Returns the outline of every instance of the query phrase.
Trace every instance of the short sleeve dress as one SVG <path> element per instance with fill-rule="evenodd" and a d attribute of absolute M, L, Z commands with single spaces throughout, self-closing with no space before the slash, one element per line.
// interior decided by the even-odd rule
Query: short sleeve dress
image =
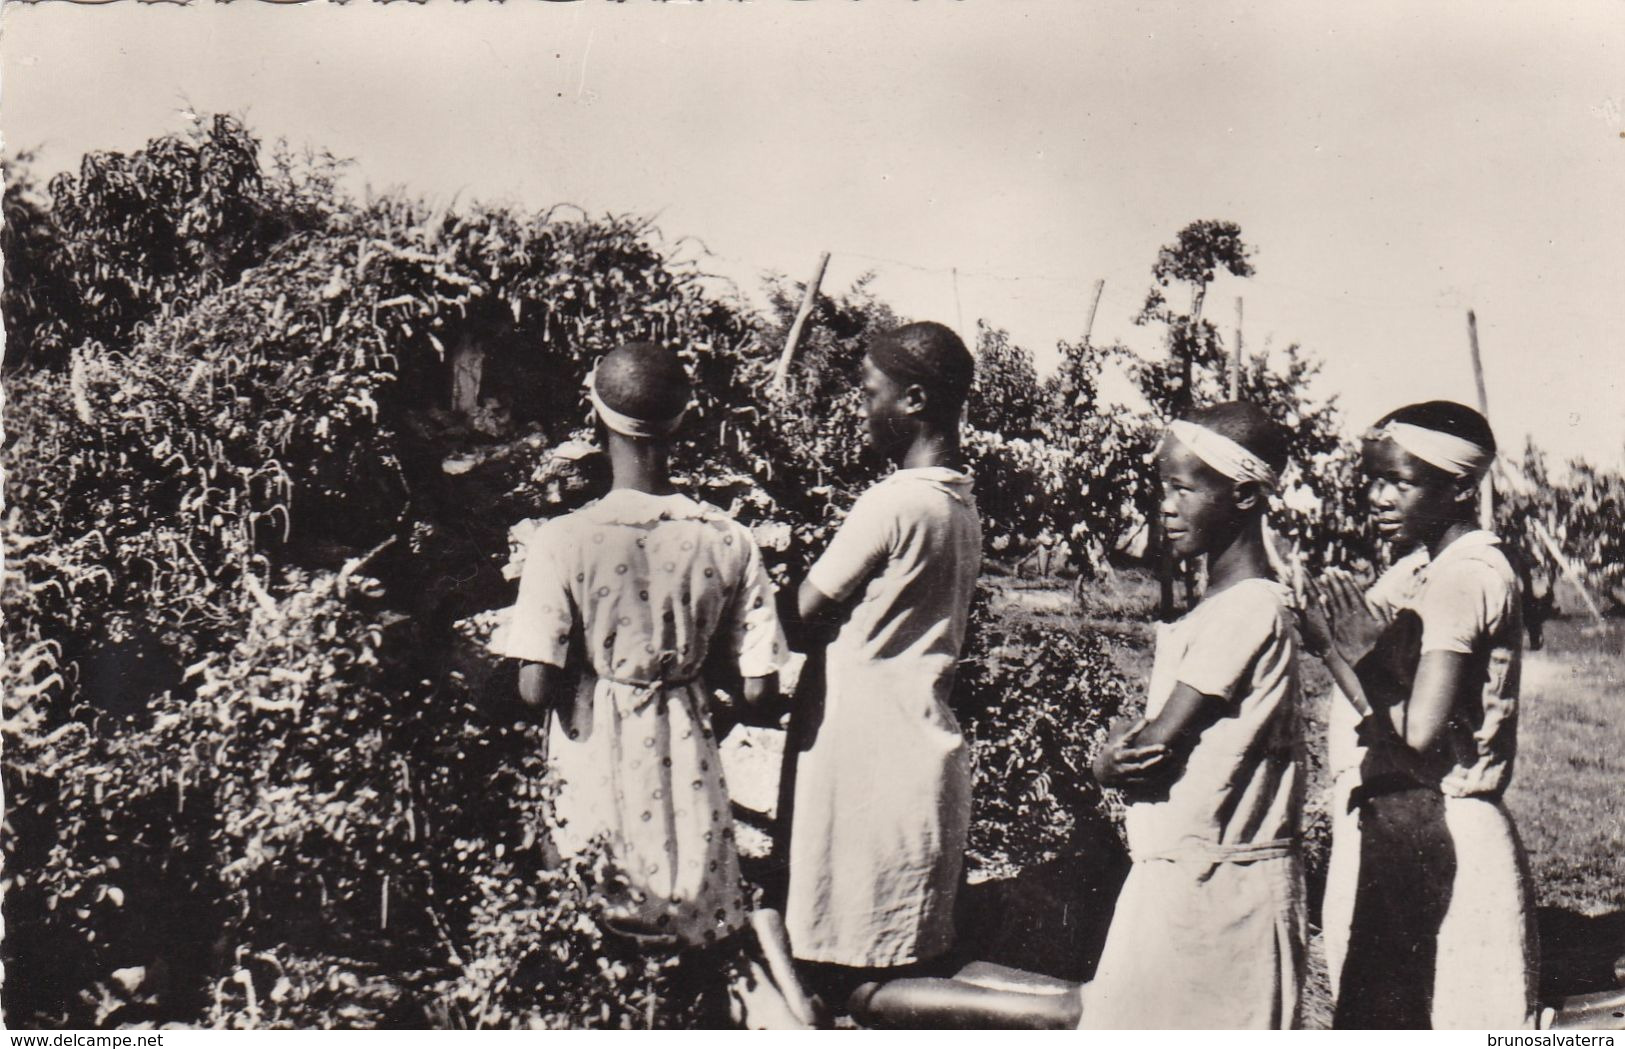
<path fill-rule="evenodd" d="M 565 854 L 578 852 L 595 839 L 603 839 L 628 882 L 626 894 L 609 908 L 613 926 L 635 935 L 693 945 L 715 942 L 739 928 L 745 917 L 728 795 L 711 720 L 711 696 L 701 677 L 708 660 L 730 659 L 742 677 L 761 677 L 777 671 L 789 658 L 769 579 L 750 532 L 720 510 L 677 494 L 661 496 L 617 488 L 594 504 L 539 526 L 528 541 L 517 602 L 492 647 L 502 655 L 562 667 L 569 663 L 583 667 L 581 700 L 590 695 L 590 718 L 570 733 L 554 718 L 549 742 L 550 763 L 560 780 L 555 841 Z"/>
<path fill-rule="evenodd" d="M 954 943 L 954 913 L 970 816 L 971 769 L 968 748 L 949 704 L 969 608 L 981 562 L 981 532 L 970 473 L 934 466 L 899 470 L 862 495 L 809 575 L 809 581 L 830 598 L 854 601 L 848 618 L 827 650 L 822 716 L 809 747 L 799 756 L 791 824 L 789 893 L 785 922 L 796 958 L 860 968 L 894 966 L 937 957 Z"/>
<path fill-rule="evenodd" d="M 1465 655 L 1474 687 L 1445 730 L 1437 780 L 1428 784 L 1438 825 L 1427 834 L 1435 848 L 1400 856 L 1380 854 L 1363 810 L 1350 811 L 1348 800 L 1359 781 L 1359 749 L 1344 742 L 1345 758 L 1332 792 L 1333 839 L 1323 912 L 1327 958 L 1340 1021 L 1350 1026 L 1429 1026 L 1436 1029 L 1512 1029 L 1533 1026 L 1537 1013 L 1538 951 L 1527 858 L 1501 797 L 1510 781 L 1515 757 L 1522 633 L 1518 576 L 1493 533 L 1477 529 L 1456 539 L 1431 560 L 1424 548 L 1398 561 L 1373 587 L 1371 603 L 1390 619 L 1414 623 L 1410 631 L 1390 631 L 1382 643 L 1406 646 L 1396 657 L 1414 663 L 1429 651 Z M 1417 955 L 1422 965 L 1394 965 L 1394 942 L 1416 938 L 1407 955 Z M 1412 926 L 1392 933 L 1381 926 L 1397 922 Z"/>
<path fill-rule="evenodd" d="M 1095 979 L 1084 987 L 1080 1027 L 1095 1029 L 1281 1029 L 1296 1024 L 1307 931 L 1297 838 L 1302 795 L 1299 773 L 1302 744 L 1296 709 L 1298 692 L 1297 641 L 1288 588 L 1267 579 L 1248 579 L 1206 598 L 1179 621 L 1160 625 L 1145 713 L 1154 719 L 1181 682 L 1224 703 L 1224 714 L 1202 732 L 1166 796 L 1130 802 L 1125 823 L 1133 865 L 1117 901 Z"/>

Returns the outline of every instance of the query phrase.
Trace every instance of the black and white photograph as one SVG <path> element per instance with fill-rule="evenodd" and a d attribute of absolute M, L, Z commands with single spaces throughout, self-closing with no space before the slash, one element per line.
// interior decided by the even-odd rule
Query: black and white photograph
<path fill-rule="evenodd" d="M 0 169 L 4 173 L 0 472 L 0 1025 L 12 1031 L 974 1030 L 1603 1032 L 1625 1031 L 1625 259 L 1625 4 L 838 0 L 7 1 L 0 9 Z"/>

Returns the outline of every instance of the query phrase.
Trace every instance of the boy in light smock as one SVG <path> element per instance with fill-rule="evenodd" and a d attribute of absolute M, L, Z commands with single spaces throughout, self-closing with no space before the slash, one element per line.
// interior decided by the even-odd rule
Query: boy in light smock
<path fill-rule="evenodd" d="M 982 539 L 970 472 L 963 466 L 958 433 L 960 411 L 974 376 L 974 360 L 959 338 L 942 324 L 909 324 L 872 341 L 863 363 L 863 412 L 870 443 L 899 469 L 862 495 L 799 591 L 802 620 L 835 626 L 835 638 L 828 644 L 822 714 L 798 763 L 791 830 L 787 927 L 796 959 L 838 967 L 835 982 L 844 986 L 942 956 L 954 941 L 953 916 L 969 822 L 971 771 L 968 748 L 948 704 L 980 563 Z"/>
<path fill-rule="evenodd" d="M 1082 990 L 1081 1028 L 1290 1028 L 1297 1018 L 1305 938 L 1302 878 L 1296 840 L 1300 808 L 1297 643 L 1290 590 L 1272 577 L 1261 531 L 1269 497 L 1286 462 L 1286 435 L 1255 406 L 1243 402 L 1209 407 L 1173 424 L 1157 456 L 1163 487 L 1161 513 L 1168 542 L 1180 558 L 1207 555 L 1208 585 L 1201 601 L 1179 621 L 1160 626 L 1144 721 L 1114 733 L 1094 763 L 1100 781 L 1124 789 L 1132 867 L 1118 900 L 1095 979 Z"/>

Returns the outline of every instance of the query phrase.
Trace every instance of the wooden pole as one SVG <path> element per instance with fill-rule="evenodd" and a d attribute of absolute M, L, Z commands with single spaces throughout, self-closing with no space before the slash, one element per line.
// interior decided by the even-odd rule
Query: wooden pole
<path fill-rule="evenodd" d="M 790 365 L 802 337 L 806 323 L 812 311 L 830 256 L 829 251 L 821 253 L 811 280 L 807 283 L 802 301 L 793 322 L 775 371 L 774 388 L 782 391 L 787 381 Z"/>
<path fill-rule="evenodd" d="M 1084 335 L 1084 346 L 1090 345 L 1092 331 L 1095 321 L 1105 282 L 1103 278 L 1096 281 L 1091 305 L 1088 313 Z"/>
<path fill-rule="evenodd" d="M 962 340 L 965 339 L 965 330 L 963 322 L 963 316 L 957 271 L 957 267 L 952 267 L 951 272 L 956 312 L 956 326 Z"/>
<path fill-rule="evenodd" d="M 1475 312 L 1469 308 L 1467 315 L 1471 360 L 1475 380 L 1479 411 L 1488 421 L 1489 415 L 1486 386 L 1480 354 Z M 1480 526 L 1488 531 L 1494 528 L 1494 496 L 1493 479 L 1487 471 L 1480 488 L 1479 510 Z"/>
<path fill-rule="evenodd" d="M 1236 299 L 1236 326 L 1234 350 L 1231 362 L 1229 396 L 1232 401 L 1240 400 L 1240 387 L 1243 362 L 1243 299 L 1239 295 Z"/>
<path fill-rule="evenodd" d="M 1590 595 L 1582 574 L 1562 551 L 1542 520 L 1531 515 L 1530 522 L 1537 536 L 1550 555 L 1577 590 L 1595 619 L 1599 622 L 1603 621 L 1603 613 Z M 1480 412 L 1488 421 L 1487 393 L 1478 342 L 1475 311 L 1469 309 L 1467 317 L 1471 357 Z M 1480 508 L 1480 527 L 1491 530 L 1494 522 L 1493 499 L 1493 470 L 1487 472 L 1481 489 Z"/>

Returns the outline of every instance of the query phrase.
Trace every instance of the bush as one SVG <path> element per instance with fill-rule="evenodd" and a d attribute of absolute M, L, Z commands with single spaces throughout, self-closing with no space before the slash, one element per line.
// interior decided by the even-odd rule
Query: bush
<path fill-rule="evenodd" d="M 970 849 L 977 862 L 989 868 L 1022 869 L 1059 855 L 1071 842 L 1102 823 L 1121 824 L 1121 804 L 1095 782 L 1090 765 L 1113 720 L 1121 716 L 1134 696 L 1132 688 L 1117 669 L 1104 642 L 1097 634 L 1014 616 L 994 617 L 991 612 L 992 593 L 980 588 L 956 688 L 956 703 L 972 747 L 976 769 Z"/>

